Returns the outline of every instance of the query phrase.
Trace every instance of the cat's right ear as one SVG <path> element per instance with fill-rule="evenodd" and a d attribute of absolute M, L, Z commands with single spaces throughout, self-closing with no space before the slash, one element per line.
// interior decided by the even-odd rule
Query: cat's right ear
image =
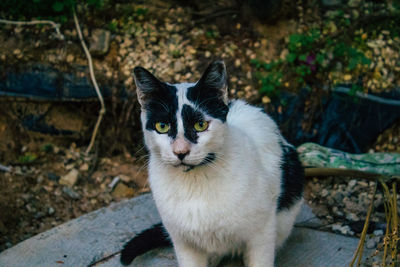
<path fill-rule="evenodd" d="M 142 107 L 143 107 L 147 99 L 156 91 L 161 87 L 161 82 L 152 74 L 147 70 L 145 68 L 139 67 L 135 67 L 133 73 L 134 71 L 134 78 L 137 89 L 137 97 L 138 101 Z"/>

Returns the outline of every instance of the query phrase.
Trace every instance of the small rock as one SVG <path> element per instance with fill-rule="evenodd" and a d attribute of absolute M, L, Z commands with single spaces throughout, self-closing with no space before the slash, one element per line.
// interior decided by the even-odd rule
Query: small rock
<path fill-rule="evenodd" d="M 369 239 L 366 243 L 366 248 L 371 249 L 372 249 L 376 248 L 377 244 L 376 240 L 373 238 L 371 239 Z"/>
<path fill-rule="evenodd" d="M 89 165 L 87 163 L 83 163 L 80 167 L 79 170 L 82 171 L 88 171 L 89 169 Z"/>
<path fill-rule="evenodd" d="M 354 179 L 350 180 L 350 182 L 348 183 L 348 187 L 349 189 L 353 188 L 356 184 L 358 182 Z"/>
<path fill-rule="evenodd" d="M 343 193 L 340 192 L 336 192 L 333 197 L 337 203 L 341 203 L 343 201 L 344 197 Z"/>
<path fill-rule="evenodd" d="M 53 207 L 49 207 L 48 210 L 48 214 L 51 215 L 55 213 L 55 211 Z"/>
<path fill-rule="evenodd" d="M 90 47 L 89 51 L 94 55 L 99 56 L 104 55 L 108 52 L 109 48 L 110 42 L 111 33 L 109 31 L 101 29 L 93 29 L 92 34 L 90 42 Z"/>
<path fill-rule="evenodd" d="M 59 182 L 61 185 L 65 185 L 71 187 L 77 182 L 79 171 L 75 169 L 73 169 L 66 175 L 61 177 L 61 180 L 60 178 Z"/>
<path fill-rule="evenodd" d="M 39 219 L 45 216 L 45 213 L 40 211 L 36 213 L 35 213 L 34 217 L 35 219 Z"/>
<path fill-rule="evenodd" d="M 122 180 L 122 181 L 127 183 L 132 181 L 131 177 L 130 177 L 126 175 L 121 174 L 117 176 Z"/>
<path fill-rule="evenodd" d="M 346 219 L 352 221 L 359 221 L 359 217 L 354 213 L 349 213 L 346 215 Z"/>
<path fill-rule="evenodd" d="M 343 226 L 339 224 L 333 224 L 332 226 L 332 230 L 335 232 L 340 233 L 344 235 L 354 235 L 354 233 L 347 224 Z"/>
<path fill-rule="evenodd" d="M 267 104 L 271 102 L 271 99 L 267 96 L 263 96 L 262 99 L 262 103 Z"/>
<path fill-rule="evenodd" d="M 71 164 L 67 164 L 65 167 L 66 170 L 72 170 L 75 166 L 75 164 L 73 163 L 69 163 Z"/>
<path fill-rule="evenodd" d="M 112 196 L 116 198 L 123 198 L 132 197 L 134 194 L 134 190 L 131 188 L 130 188 L 122 183 L 118 183 L 118 184 L 114 189 L 112 193 Z"/>
<path fill-rule="evenodd" d="M 71 54 L 69 54 L 68 56 L 67 54 L 66 61 L 69 63 L 73 62 L 74 58 L 75 57 Z"/>
<path fill-rule="evenodd" d="M 373 234 L 376 236 L 383 236 L 384 235 L 384 231 L 380 229 L 373 231 Z"/>
<path fill-rule="evenodd" d="M 47 174 L 48 179 L 52 181 L 58 182 L 60 180 L 60 176 L 50 172 Z"/>
<path fill-rule="evenodd" d="M 327 189 L 323 189 L 321 192 L 321 197 L 324 197 L 328 196 L 329 193 Z"/>
<path fill-rule="evenodd" d="M 81 196 L 74 190 L 72 188 L 65 186 L 62 189 L 63 193 L 64 193 L 70 197 L 72 199 L 80 199 Z"/>

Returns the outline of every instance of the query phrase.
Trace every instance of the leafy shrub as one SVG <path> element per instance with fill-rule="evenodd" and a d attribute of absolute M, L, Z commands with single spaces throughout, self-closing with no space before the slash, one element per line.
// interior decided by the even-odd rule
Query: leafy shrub
<path fill-rule="evenodd" d="M 385 3 L 385 9 L 379 9 L 369 2 L 365 10 L 361 9 L 364 15 L 360 15 L 358 9 L 351 8 L 345 11 L 341 10 L 330 11 L 330 16 L 318 27 L 311 28 L 305 32 L 301 32 L 290 35 L 280 59 L 268 63 L 252 60 L 257 70 L 257 76 L 261 84 L 260 93 L 269 97 L 278 97 L 283 89 L 289 89 L 296 91 L 304 87 L 319 90 L 323 88 L 330 88 L 339 84 L 349 84 L 354 92 L 367 89 L 373 80 L 375 88 L 380 85 L 378 79 L 383 80 L 387 77 L 379 76 L 382 71 L 375 66 L 371 66 L 372 61 L 380 57 L 376 51 L 386 49 L 389 44 L 396 43 L 391 49 L 395 51 L 400 45 L 398 34 L 400 32 L 399 17 L 392 14 L 399 14 L 400 8 L 396 8 Z M 371 40 L 379 39 L 378 44 L 385 43 L 385 48 L 375 47 Z M 380 18 L 382 22 L 368 23 L 370 16 Z M 387 41 L 387 38 L 397 38 L 395 42 Z M 383 84 L 382 88 L 390 88 L 390 84 Z M 387 32 L 387 37 L 382 36 L 382 32 Z M 391 76 L 400 76 L 399 72 Z M 393 65 L 393 69 L 398 68 Z"/>
<path fill-rule="evenodd" d="M 12 19 L 29 20 L 35 18 L 50 18 L 59 21 L 64 22 L 70 14 L 72 10 L 78 2 L 78 0 L 26 0 L 22 1 L 10 0 L 2 0 L 2 2 L 0 5 L 0 16 L 3 18 Z M 104 4 L 104 0 L 85 0 L 78 3 L 84 3 L 92 7 L 96 8 L 100 8 Z"/>

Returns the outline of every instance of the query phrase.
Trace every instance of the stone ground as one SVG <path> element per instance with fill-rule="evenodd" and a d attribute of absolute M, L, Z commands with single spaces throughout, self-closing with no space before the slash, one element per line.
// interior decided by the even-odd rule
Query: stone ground
<path fill-rule="evenodd" d="M 142 196 L 118 203 L 80 217 L 29 239 L 7 250 L 0 254 L 0 266 L 53 266 L 58 263 L 67 266 L 122 266 L 119 262 L 119 254 L 124 243 L 141 231 L 160 221 L 160 219 L 150 193 Z M 301 267 L 334 266 L 344 266 L 348 264 L 358 244 L 358 239 L 311 229 L 321 224 L 308 206 L 304 205 L 296 221 L 296 226 L 286 244 L 277 254 L 276 266 L 297 266 Z M 164 248 L 151 251 L 135 259 L 131 266 L 177 266 L 172 248 Z M 242 266 L 241 260 L 228 260 L 220 266 Z M 367 248 L 363 255 L 368 255 L 372 252 Z"/>

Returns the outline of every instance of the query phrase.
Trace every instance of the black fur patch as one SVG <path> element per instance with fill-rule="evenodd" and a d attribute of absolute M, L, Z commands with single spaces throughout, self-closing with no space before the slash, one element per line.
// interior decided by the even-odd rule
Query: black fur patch
<path fill-rule="evenodd" d="M 181 112 L 184 129 L 184 135 L 186 139 L 193 143 L 197 143 L 198 136 L 198 132 L 194 129 L 194 125 L 196 122 L 204 120 L 204 116 L 201 112 L 197 111 L 190 106 L 186 104 L 184 104 Z"/>
<path fill-rule="evenodd" d="M 193 87 L 189 87 L 187 90 L 187 99 L 192 102 L 201 109 L 209 115 L 224 122 L 226 121 L 226 117 L 229 110 L 229 108 L 217 94 L 216 90 L 213 88 L 209 88 L 203 85 L 198 83 Z"/>
<path fill-rule="evenodd" d="M 177 89 L 173 86 L 160 82 L 160 86 L 150 94 L 146 103 L 145 108 L 147 112 L 146 130 L 155 130 L 155 124 L 158 122 L 169 123 L 171 127 L 168 135 L 175 139 L 177 132 L 177 124 L 176 113 L 178 109 L 178 102 L 176 93 Z"/>
<path fill-rule="evenodd" d="M 123 249 L 121 253 L 121 258 L 120 260 L 122 264 L 127 265 L 131 263 L 136 257 L 152 249 L 160 247 L 165 247 L 172 246 L 172 244 L 167 233 L 165 229 L 161 223 L 155 225 L 151 228 L 144 231 L 135 237 L 125 244 Z"/>
<path fill-rule="evenodd" d="M 304 185 L 304 170 L 298 157 L 296 149 L 292 147 L 281 144 L 282 150 L 283 151 L 281 168 L 282 170 L 281 193 L 278 200 L 278 211 L 290 208 L 294 203 L 302 197 Z"/>

